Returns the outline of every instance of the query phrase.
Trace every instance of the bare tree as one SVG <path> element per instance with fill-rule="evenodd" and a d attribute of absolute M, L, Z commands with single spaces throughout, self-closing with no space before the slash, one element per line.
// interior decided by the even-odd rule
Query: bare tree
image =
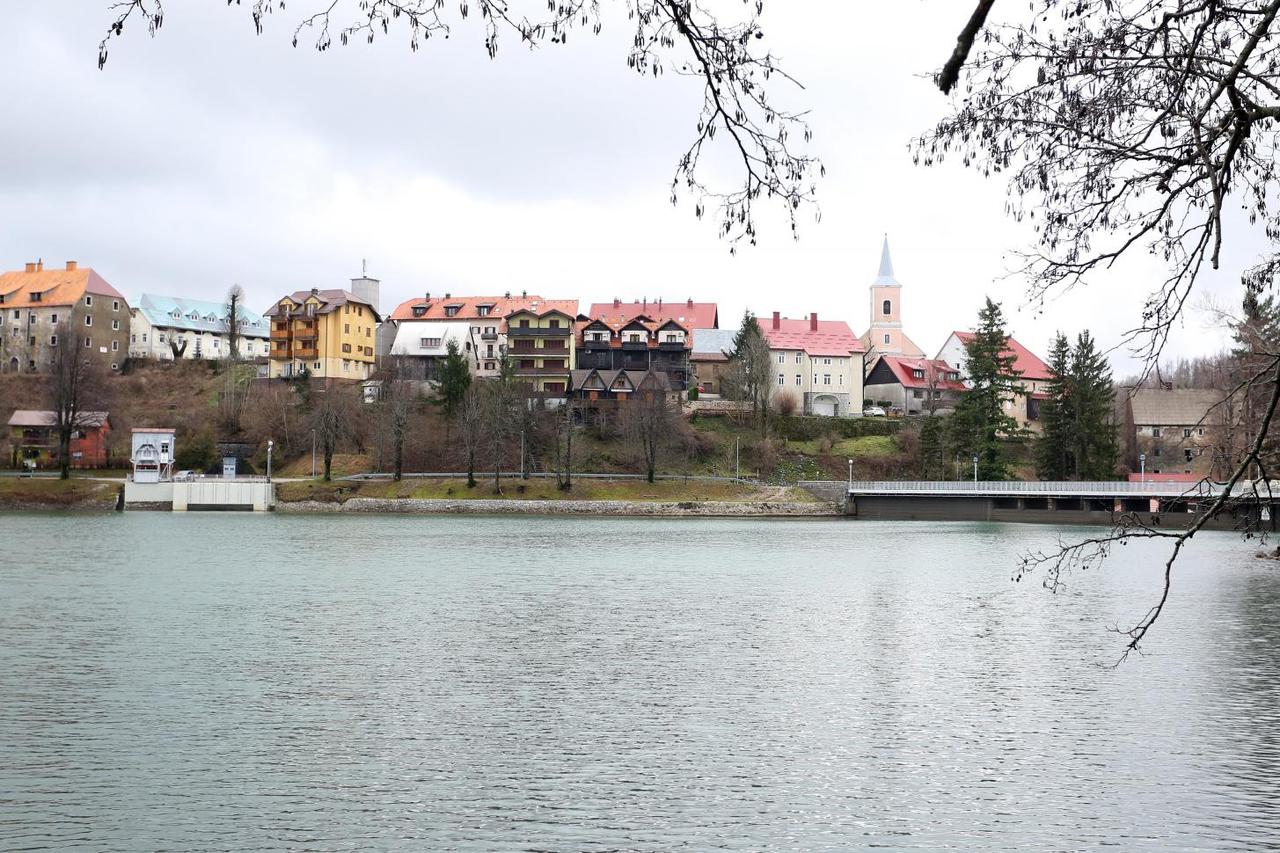
<path fill-rule="evenodd" d="M 494 487 L 495 494 L 501 494 L 501 476 L 505 457 L 513 432 L 518 432 L 523 414 L 517 410 L 517 402 L 522 396 L 523 384 L 515 377 L 515 366 L 510 357 L 504 354 L 500 360 L 497 376 L 483 383 L 485 418 L 489 448 L 493 467 Z"/>
<path fill-rule="evenodd" d="M 48 380 L 46 389 L 54 416 L 54 425 L 57 437 L 60 474 L 61 479 L 69 479 L 71 460 L 71 441 L 77 432 L 97 423 L 89 407 L 104 388 L 101 363 L 93 357 L 84 337 L 74 333 L 72 322 L 63 319 L 56 328 L 55 339 L 57 343 L 50 347 L 51 351 Z"/>
<path fill-rule="evenodd" d="M 776 385 L 771 354 L 759 324 L 755 317 L 749 311 L 744 314 L 741 326 L 734 340 L 733 348 L 725 353 L 729 360 L 728 369 L 721 384 L 726 397 L 750 404 L 753 422 L 762 436 L 767 435 L 774 391 Z"/>
<path fill-rule="evenodd" d="M 672 203 L 684 192 L 693 197 L 695 215 L 700 218 L 713 205 L 722 235 L 733 241 L 756 242 L 755 202 L 763 197 L 780 205 L 795 235 L 799 209 L 813 205 L 816 179 L 824 173 L 819 160 L 794 148 L 796 139 L 811 140 L 805 112 L 784 109 L 774 105 L 773 92 L 780 84 L 799 85 L 768 51 L 760 49 L 764 36 L 759 20 L 765 0 L 747 4 L 748 17 L 739 21 L 724 20 L 694 0 L 630 0 L 625 6 L 634 34 L 627 64 L 637 73 L 657 78 L 668 70 L 699 81 L 704 92 L 693 141 L 678 159 L 671 187 Z M 396 31 L 405 36 L 414 52 L 433 38 L 449 36 L 455 21 L 442 0 L 316 0 L 313 13 L 303 13 L 293 29 L 293 45 L 308 41 L 320 52 L 356 40 L 370 42 Z M 528 46 L 565 43 L 572 30 L 599 33 L 604 24 L 600 0 L 555 0 L 540 15 L 524 16 L 507 0 L 477 0 L 458 4 L 459 20 L 476 10 L 484 23 L 486 49 L 492 59 L 509 34 Z M 155 36 L 165 20 L 163 0 L 115 0 L 106 36 L 99 45 L 98 67 L 106 65 L 109 44 L 134 19 Z M 738 184 L 708 186 L 702 176 L 716 167 L 700 168 L 704 159 L 723 164 L 726 157 L 738 165 Z M 270 16 L 285 9 L 284 0 L 253 0 L 249 5 L 256 32 L 262 33 Z"/>
<path fill-rule="evenodd" d="M 473 383 L 464 394 L 459 409 L 460 430 L 466 456 L 468 488 L 474 488 L 477 484 L 475 477 L 477 453 L 483 439 L 486 419 L 486 409 L 484 397 L 483 385 Z"/>
<path fill-rule="evenodd" d="M 1274 209 L 1280 88 L 1275 81 L 1280 60 L 1279 0 L 1243 0 L 1231 4 L 1200 0 L 1043 0 L 1030 8 L 1008 6 L 1015 20 L 990 23 L 991 2 L 980 2 L 948 68 L 965 68 L 965 97 L 944 120 L 914 143 L 917 159 L 928 166 L 952 155 L 973 169 L 1008 176 L 1009 210 L 1017 219 L 1034 218 L 1039 245 L 1021 255 L 1034 299 L 1084 283 L 1131 252 L 1145 252 L 1165 262 L 1167 273 L 1151 293 L 1128 340 L 1152 370 L 1205 267 L 1218 268 L 1226 229 L 1260 228 L 1273 248 L 1254 269 L 1241 271 L 1246 290 L 1256 297 L 1280 274 L 1280 218 Z M 1063 571 L 1101 559 L 1113 543 L 1134 537 L 1170 539 L 1172 543 L 1160 599 L 1128 630 L 1124 655 L 1138 649 L 1169 598 L 1174 563 L 1185 544 L 1211 519 L 1244 503 L 1254 506 L 1259 488 L 1270 502 L 1269 477 L 1262 453 L 1280 395 L 1280 353 L 1262 353 L 1230 392 L 1256 399 L 1258 431 L 1207 510 L 1185 531 L 1158 530 L 1130 519 L 1107 535 L 1025 558 L 1022 572 L 1044 567 L 1046 584 L 1056 589 Z M 1233 206 L 1245 209 L 1247 223 L 1226 217 Z"/>
<path fill-rule="evenodd" d="M 226 299 L 224 308 L 225 314 L 224 320 L 227 326 L 228 348 L 227 358 L 233 363 L 237 362 L 240 358 L 240 346 L 245 319 L 243 308 L 244 292 L 238 284 L 234 284 L 229 290 Z"/>
<path fill-rule="evenodd" d="M 403 357 L 392 356 L 384 360 L 381 364 L 378 404 L 379 413 L 391 445 L 393 479 L 398 482 L 403 478 L 404 458 L 404 447 L 408 431 L 408 423 L 413 404 L 414 393 L 411 385 L 407 380 Z"/>
<path fill-rule="evenodd" d="M 182 359 L 188 346 L 188 341 L 184 338 L 180 338 L 170 335 L 169 344 L 174 361 L 178 361 Z"/>
<path fill-rule="evenodd" d="M 318 395 L 314 397 L 315 403 L 311 415 L 310 424 L 315 433 L 322 455 L 323 465 L 323 480 L 328 483 L 331 479 L 333 457 L 339 445 L 352 434 L 354 422 L 353 406 L 349 394 L 337 384 L 331 384 Z"/>
<path fill-rule="evenodd" d="M 654 483 L 661 452 L 674 432 L 676 413 L 667 389 L 660 387 L 655 374 L 650 373 L 625 406 L 625 432 L 640 452 L 648 482 Z"/>
<path fill-rule="evenodd" d="M 576 414 L 578 410 L 574 400 L 571 396 L 564 404 L 556 419 L 556 444 L 558 488 L 565 492 L 572 488 L 573 459 L 573 434 L 576 427 L 575 422 Z"/>

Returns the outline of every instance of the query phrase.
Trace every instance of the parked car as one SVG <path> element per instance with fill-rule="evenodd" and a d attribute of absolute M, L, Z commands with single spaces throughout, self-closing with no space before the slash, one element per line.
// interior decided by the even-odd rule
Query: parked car
<path fill-rule="evenodd" d="M 863 415 L 867 417 L 885 417 L 886 413 L 885 409 L 879 406 L 870 406 L 863 409 Z"/>
<path fill-rule="evenodd" d="M 173 480 L 176 482 L 186 482 L 194 480 L 194 473 L 190 470 L 180 470 L 173 475 Z"/>

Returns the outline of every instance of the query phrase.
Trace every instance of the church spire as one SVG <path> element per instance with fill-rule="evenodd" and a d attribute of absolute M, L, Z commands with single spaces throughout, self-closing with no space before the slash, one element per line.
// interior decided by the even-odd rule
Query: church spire
<path fill-rule="evenodd" d="M 884 238 L 878 275 L 875 284 L 897 284 L 894 274 L 887 235 L 887 233 Z"/>

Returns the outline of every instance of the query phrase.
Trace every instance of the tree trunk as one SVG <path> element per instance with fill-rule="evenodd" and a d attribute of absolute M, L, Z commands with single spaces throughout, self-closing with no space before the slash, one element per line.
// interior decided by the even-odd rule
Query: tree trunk
<path fill-rule="evenodd" d="M 70 451 L 71 431 L 59 429 L 59 459 L 60 479 L 65 480 L 69 479 L 70 473 Z"/>

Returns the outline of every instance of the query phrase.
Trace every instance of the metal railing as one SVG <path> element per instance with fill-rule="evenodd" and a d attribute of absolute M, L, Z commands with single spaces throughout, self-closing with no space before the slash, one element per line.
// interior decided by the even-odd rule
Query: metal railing
<path fill-rule="evenodd" d="M 850 483 L 829 480 L 825 485 L 841 485 L 852 495 L 902 495 L 967 496 L 971 495 L 1029 497 L 1179 497 L 1200 498 L 1215 497 L 1222 492 L 1223 485 L 1204 481 L 1194 482 L 1064 481 L 854 481 Z M 1253 494 L 1254 484 L 1237 484 L 1235 495 Z M 1275 493 L 1280 497 L 1280 483 L 1272 483 Z M 1266 493 L 1266 484 L 1258 484 L 1258 493 Z"/>

